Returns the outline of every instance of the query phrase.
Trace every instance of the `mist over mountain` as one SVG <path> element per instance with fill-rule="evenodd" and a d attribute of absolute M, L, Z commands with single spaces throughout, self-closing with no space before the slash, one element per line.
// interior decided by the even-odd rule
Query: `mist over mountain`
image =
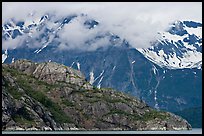
<path fill-rule="evenodd" d="M 175 15 L 174 17 L 167 19 L 155 20 L 159 15 L 156 9 L 151 15 L 149 11 L 140 13 L 148 16 L 143 18 L 139 17 L 133 17 L 133 13 L 127 16 L 129 9 L 124 5 L 122 9 L 126 12 L 112 12 L 108 13 L 110 9 L 105 10 L 105 6 L 97 7 L 101 10 L 97 10 L 96 6 L 94 10 L 84 10 L 84 13 L 79 10 L 67 9 L 67 13 L 63 8 L 56 12 L 47 10 L 55 5 L 50 4 L 47 8 L 34 12 L 30 12 L 29 8 L 25 6 L 22 10 L 29 11 L 29 14 L 25 12 L 24 14 L 16 16 L 12 16 L 11 12 L 5 14 L 2 26 L 2 63 L 11 63 L 19 59 L 29 59 L 38 62 L 48 62 L 52 61 L 60 63 L 82 71 L 87 81 L 98 88 L 105 87 L 110 87 L 140 98 L 151 106 L 159 110 L 164 110 L 173 112 L 177 112 L 191 108 L 202 107 L 202 22 L 196 20 L 191 16 L 192 14 L 183 13 L 183 18 L 176 16 L 177 10 L 171 12 L 166 10 L 167 15 Z M 154 18 L 150 19 L 148 17 L 153 14 L 155 14 Z M 142 6 L 136 10 L 141 11 Z M 122 16 L 115 16 L 120 13 Z M 99 13 L 103 9 L 104 13 Z M 187 118 L 194 118 L 193 116 L 189 117 Z"/>

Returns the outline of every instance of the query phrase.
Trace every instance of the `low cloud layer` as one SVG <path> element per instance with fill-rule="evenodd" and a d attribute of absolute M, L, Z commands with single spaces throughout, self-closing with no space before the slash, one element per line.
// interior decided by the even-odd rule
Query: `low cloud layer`
<path fill-rule="evenodd" d="M 82 43 L 85 41 L 92 38 L 96 34 L 100 32 L 109 31 L 118 35 L 122 38 L 125 38 L 133 47 L 138 48 L 146 48 L 150 46 L 150 42 L 155 40 L 158 31 L 164 31 L 168 24 L 176 20 L 190 20 L 202 22 L 202 2 L 152 2 L 146 3 L 140 2 L 129 3 L 113 2 L 72 2 L 62 3 L 50 2 L 48 3 L 44 2 L 40 3 L 34 2 L 7 2 L 9 3 L 3 2 L 2 5 L 2 15 L 3 23 L 7 21 L 11 18 L 15 18 L 17 20 L 23 20 L 31 18 L 35 18 L 39 20 L 41 16 L 47 13 L 55 13 L 57 17 L 59 17 L 74 13 L 85 13 L 90 17 L 96 19 L 101 25 L 93 30 L 84 29 L 81 24 L 83 20 L 79 18 L 75 20 L 76 22 L 66 26 L 63 31 L 59 33 L 60 37 L 64 42 L 59 46 L 60 49 L 71 48 L 69 49 L 79 48 L 83 49 L 88 48 Z M 108 40 L 106 39 L 102 39 L 94 44 L 90 46 L 89 50 L 93 50 L 106 44 Z M 9 46 L 5 41 L 2 46 Z M 7 43 L 12 44 L 16 41 L 10 41 Z M 18 42 L 23 40 L 19 39 Z M 64 43 L 70 43 L 68 45 Z M 16 47 L 19 45 L 15 45 Z"/>
<path fill-rule="evenodd" d="M 84 26 L 84 22 L 85 22 L 87 18 L 85 17 L 79 16 L 75 18 L 67 25 L 65 25 L 63 29 L 58 34 L 60 38 L 59 39 L 60 41 L 64 41 L 60 44 L 59 48 L 62 49 L 76 49 L 92 51 L 100 47 L 108 45 L 108 38 L 105 37 L 98 40 L 94 40 L 94 41 L 88 44 L 85 44 L 85 42 L 93 40 L 97 35 L 102 35 L 104 32 L 102 27 L 101 29 L 101 25 L 98 26 L 93 29 L 89 29 L 85 27 Z"/>

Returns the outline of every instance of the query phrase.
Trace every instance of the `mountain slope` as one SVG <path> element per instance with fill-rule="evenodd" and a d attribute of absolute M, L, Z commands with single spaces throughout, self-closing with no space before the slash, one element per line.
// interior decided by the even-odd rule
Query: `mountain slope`
<path fill-rule="evenodd" d="M 146 49 L 137 49 L 142 53 L 143 53 L 146 58 L 162 67 L 166 67 L 170 69 L 196 68 L 201 69 L 202 67 L 202 25 L 203 24 L 192 21 L 177 21 L 171 25 L 166 32 L 157 32 L 159 33 L 159 37 L 157 41 L 150 48 Z"/>
<path fill-rule="evenodd" d="M 132 95 L 139 97 L 153 107 L 170 111 L 178 111 L 187 108 L 200 106 L 202 103 L 202 85 L 202 71 L 198 69 L 169 69 L 161 68 L 153 63 L 147 60 L 141 53 L 134 49 L 123 47 L 110 47 L 105 50 L 98 50 L 94 52 L 65 51 L 55 52 L 55 49 L 44 49 L 43 53 L 37 55 L 31 53 L 30 49 L 20 48 L 16 50 L 8 51 L 10 55 L 20 58 L 30 59 L 37 62 L 48 62 L 49 60 L 64 64 L 67 66 L 71 66 L 77 70 L 80 64 L 80 70 L 84 73 L 87 80 L 90 81 L 90 73 L 93 73 L 94 80 L 92 82 L 94 86 L 101 87 L 109 87 L 121 90 Z"/>
<path fill-rule="evenodd" d="M 111 89 L 98 89 L 94 88 L 84 80 L 83 74 L 78 71 L 56 63 L 36 63 L 25 60 L 20 60 L 8 65 L 3 63 L 2 80 L 2 114 L 3 112 L 2 121 L 2 130 L 117 130 L 180 130 L 191 129 L 191 126 L 184 120 L 178 116 L 168 112 L 157 111 L 136 98 L 128 96 L 122 93 L 120 93 Z"/>
<path fill-rule="evenodd" d="M 28 59 L 37 62 L 48 62 L 52 61 L 60 63 L 82 71 L 85 75 L 86 80 L 98 88 L 105 87 L 110 87 L 137 97 L 141 99 L 152 107 L 163 110 L 174 112 L 189 108 L 202 106 L 202 47 L 202 35 L 201 37 L 202 24 L 191 21 L 178 21 L 171 25 L 166 32 L 160 32 L 158 41 L 153 41 L 153 46 L 148 49 L 135 49 L 129 44 L 127 40 L 120 38 L 120 36 L 110 32 L 99 29 L 101 25 L 101 23 L 83 14 L 77 15 L 71 15 L 60 17 L 54 15 L 48 14 L 33 20 L 20 21 L 12 20 L 3 26 L 3 31 L 2 40 L 4 47 L 9 47 L 2 50 L 2 62 L 9 63 L 19 59 Z M 72 35 L 73 31 L 79 32 L 78 35 Z M 74 43 L 79 41 L 82 46 L 78 46 L 79 44 Z M 75 26 L 78 26 L 79 31 Z M 20 33 L 16 32 L 18 29 Z"/>
<path fill-rule="evenodd" d="M 31 48 L 35 48 L 34 53 L 38 54 L 44 49 L 48 47 L 51 44 L 57 44 L 58 48 L 78 49 L 89 50 L 94 50 L 101 47 L 105 46 L 105 44 L 118 45 L 122 43 L 120 37 L 110 32 L 101 30 L 100 26 L 101 24 L 88 16 L 83 14 L 77 15 L 70 15 L 63 17 L 59 18 L 54 15 L 48 15 L 44 15 L 41 19 L 33 21 L 29 24 L 30 20 L 26 20 L 25 22 L 12 19 L 7 23 L 2 26 L 2 35 L 3 43 L 8 45 L 10 48 L 14 49 L 18 46 L 22 46 Z M 191 21 L 177 21 L 172 23 L 165 32 L 158 32 L 157 38 L 158 37 L 157 41 L 152 41 L 152 45 L 149 49 L 143 48 L 137 48 L 147 59 L 155 63 L 161 67 L 165 67 L 170 69 L 196 68 L 201 69 L 202 61 L 202 24 L 197 22 Z M 76 32 L 76 28 L 79 33 L 73 35 L 72 31 Z M 10 45 L 13 43 L 10 41 L 15 41 L 17 45 Z M 81 38 L 75 40 L 74 35 Z M 6 53 L 5 52 L 2 62 L 4 62 Z M 77 42 L 80 44 L 84 44 L 84 46 L 79 46 Z M 98 45 L 102 43 L 102 46 Z"/>

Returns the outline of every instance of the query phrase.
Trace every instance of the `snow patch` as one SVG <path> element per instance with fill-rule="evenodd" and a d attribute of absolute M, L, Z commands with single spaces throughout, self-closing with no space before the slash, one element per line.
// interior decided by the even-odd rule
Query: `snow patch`
<path fill-rule="evenodd" d="M 202 27 L 193 28 L 187 27 L 185 27 L 186 31 L 191 35 L 193 34 L 200 38 L 202 38 Z"/>
<path fill-rule="evenodd" d="M 103 76 L 102 76 L 99 81 L 97 87 L 99 90 L 101 87 L 101 83 L 103 79 Z"/>
<path fill-rule="evenodd" d="M 163 56 L 159 56 L 156 52 L 146 49 L 138 49 L 138 51 L 142 53 L 147 59 L 156 64 L 160 66 L 161 67 L 167 67 L 169 69 L 175 69 L 192 68 L 197 68 L 199 69 L 202 64 L 202 53 L 194 50 L 192 51 L 188 51 L 182 54 L 182 58 L 176 55 L 176 53 L 174 52 L 167 55 L 168 54 L 163 54 L 163 53 L 162 49 L 159 53 L 160 55 L 164 55 Z"/>
<path fill-rule="evenodd" d="M 80 72 L 80 64 L 81 63 L 77 62 L 77 67 Z"/>
<path fill-rule="evenodd" d="M 164 57 L 164 53 L 165 54 L 163 50 L 160 50 L 158 54 L 163 57 Z"/>
<path fill-rule="evenodd" d="M 168 32 L 158 32 L 157 45 L 163 46 L 165 46 L 158 50 L 158 52 L 154 50 L 154 46 L 149 47 L 151 48 L 145 49 L 144 48 L 136 49 L 140 52 L 149 60 L 158 65 L 161 67 L 165 67 L 169 69 L 175 69 L 192 68 L 196 68 L 201 69 L 202 61 L 202 53 L 199 51 L 197 51 L 197 47 L 188 43 L 189 42 L 184 42 L 185 38 L 189 39 L 189 35 L 196 35 L 197 39 L 198 40 L 202 39 L 202 27 L 192 28 L 184 25 L 184 29 L 188 32 L 182 36 L 174 34 L 172 34 Z M 202 46 L 202 43 L 196 42 L 195 44 L 199 45 L 197 46 Z M 165 48 L 169 48 L 172 49 L 168 51 L 168 49 L 167 50 L 168 54 L 165 54 L 166 51 Z M 159 44 L 161 43 L 162 45 Z"/>
<path fill-rule="evenodd" d="M 155 90 L 154 93 L 155 107 L 154 105 L 155 109 L 159 109 L 159 108 L 157 100 L 157 90 Z"/>
<path fill-rule="evenodd" d="M 89 83 L 92 85 L 94 82 L 94 74 L 92 70 L 89 75 L 90 75 L 90 79 Z"/>
<path fill-rule="evenodd" d="M 10 63 L 14 63 L 15 59 L 16 58 L 12 58 L 12 62 Z"/>
<path fill-rule="evenodd" d="M 72 62 L 71 66 L 69 67 L 72 67 L 73 66 L 75 62 Z"/>
<path fill-rule="evenodd" d="M 49 43 L 51 43 L 55 36 L 53 35 L 52 34 L 49 38 L 48 42 L 46 43 L 45 44 L 43 47 L 37 50 L 36 49 L 34 53 L 38 53 L 37 54 L 43 50 L 41 49 L 43 49 L 47 47 Z"/>
<path fill-rule="evenodd" d="M 2 62 L 3 64 L 5 60 L 6 60 L 8 56 L 8 51 L 6 49 L 4 54 L 2 54 Z"/>
<path fill-rule="evenodd" d="M 153 68 L 152 69 L 155 75 L 156 75 L 156 74 L 158 71 L 154 65 L 153 64 Z"/>
<path fill-rule="evenodd" d="M 104 69 L 97 78 L 95 78 L 94 82 L 103 75 L 104 71 Z"/>
<path fill-rule="evenodd" d="M 115 70 L 116 66 L 114 66 L 112 70 Z"/>

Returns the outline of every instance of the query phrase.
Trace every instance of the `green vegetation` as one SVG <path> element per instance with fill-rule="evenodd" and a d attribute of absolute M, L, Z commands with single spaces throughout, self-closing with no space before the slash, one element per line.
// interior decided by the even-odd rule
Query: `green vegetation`
<path fill-rule="evenodd" d="M 160 118 L 158 119 L 164 120 L 168 117 L 170 116 L 165 113 L 160 111 L 153 110 L 149 112 L 146 112 L 143 116 L 142 120 L 146 121 L 155 119 L 156 118 Z"/>
<path fill-rule="evenodd" d="M 121 114 L 126 116 L 130 119 L 143 121 L 147 121 L 152 120 L 156 118 L 162 119 L 163 120 L 167 118 L 169 116 L 164 114 L 166 113 L 161 112 L 161 113 L 157 111 L 154 110 L 149 112 L 146 112 L 144 115 L 140 116 L 136 114 L 131 114 L 126 112 L 122 110 L 114 109 L 110 109 L 112 110 L 108 113 L 104 115 L 103 114 L 103 118 L 105 116 L 116 114 Z"/>
<path fill-rule="evenodd" d="M 26 82 L 22 82 L 25 84 L 21 86 L 25 88 L 24 89 L 28 95 L 35 99 L 41 103 L 53 114 L 54 118 L 57 122 L 63 123 L 67 123 L 72 122 L 70 117 L 67 116 L 64 112 L 59 105 L 50 100 L 46 95 L 39 91 L 34 91 L 29 85 L 28 87 Z"/>
<path fill-rule="evenodd" d="M 3 79 L 5 82 L 3 86 L 1 87 L 5 87 L 9 94 L 10 93 L 14 98 L 19 100 L 23 94 L 23 92 L 19 92 L 16 86 L 11 86 L 5 78 L 3 77 L 5 79 Z"/>
<path fill-rule="evenodd" d="M 9 85 L 5 88 L 7 88 L 7 90 L 14 98 L 19 100 L 23 94 L 23 93 L 18 91 L 16 87 L 13 87 Z"/>
<path fill-rule="evenodd" d="M 81 91 L 79 92 L 84 94 L 83 95 L 86 97 L 86 101 L 92 103 L 100 101 L 105 101 L 109 103 L 119 103 L 119 102 L 127 104 L 128 102 L 124 99 L 119 98 L 121 97 L 117 97 L 115 98 L 110 96 L 104 93 L 103 93 L 101 89 L 95 89 L 91 90 Z M 75 93 L 77 93 L 76 91 Z"/>
<path fill-rule="evenodd" d="M 133 101 L 131 96 L 128 96 L 121 92 L 118 92 L 110 88 L 100 89 L 93 87 L 93 89 L 88 90 L 84 90 L 83 87 L 76 86 L 76 84 L 67 83 L 63 81 L 60 81 L 54 84 L 50 84 L 43 81 L 37 80 L 34 76 L 25 74 L 14 69 L 3 68 L 4 74 L 11 74 L 17 84 L 17 86 L 12 87 L 9 83 L 4 86 L 8 88 L 8 92 L 16 99 L 20 99 L 22 95 L 26 94 L 42 104 L 47 110 L 51 112 L 55 121 L 59 123 L 74 123 L 73 119 L 68 116 L 62 108 L 69 108 L 76 111 L 76 113 L 80 115 L 81 120 L 85 119 L 88 120 L 94 119 L 103 121 L 103 117 L 107 117 L 108 116 L 117 114 L 128 119 L 132 121 L 146 121 L 153 120 L 156 118 L 163 120 L 167 118 L 169 115 L 163 112 L 154 110 L 150 110 L 149 112 L 145 112 L 144 115 L 139 115 L 136 113 L 131 113 L 127 112 L 123 109 L 114 109 L 114 103 L 123 103 L 129 105 Z M 90 106 L 99 101 L 104 102 L 108 106 L 107 110 L 111 112 L 106 113 L 99 119 L 94 116 L 94 118 L 91 113 L 85 113 L 85 109 L 86 105 Z M 23 107 L 16 115 L 12 117 L 16 122 L 24 124 L 33 124 L 35 123 L 30 114 L 28 110 Z M 61 89 L 62 91 L 57 97 L 53 97 L 54 101 L 47 96 L 51 96 L 47 92 L 49 91 L 50 93 L 55 92 L 52 96 L 57 94 L 56 90 L 60 90 L 61 87 L 65 87 L 71 89 L 68 95 L 72 95 L 72 98 L 80 98 L 75 100 L 80 102 L 73 102 L 66 98 L 64 98 L 68 96 L 62 96 L 64 89 L 65 88 Z M 26 92 L 20 92 L 16 89 L 21 88 Z M 77 125 L 83 124 L 83 120 Z M 85 104 L 84 108 L 82 105 Z"/>
<path fill-rule="evenodd" d="M 92 98 L 86 99 L 87 102 L 92 103 L 98 102 L 101 101 L 99 98 L 94 98 L 96 97 Z"/>
<path fill-rule="evenodd" d="M 110 109 L 112 110 L 108 113 L 102 116 L 104 117 L 109 115 L 118 114 L 123 115 L 129 118 L 129 119 L 136 120 L 141 120 L 142 119 L 139 115 L 135 114 L 131 114 L 126 112 L 122 110 L 116 109 Z"/>
<path fill-rule="evenodd" d="M 67 75 L 67 78 L 78 78 L 83 79 L 77 75 Z"/>
<path fill-rule="evenodd" d="M 25 107 L 21 107 L 23 108 L 18 109 L 17 114 L 21 115 L 26 119 L 31 121 L 32 120 L 33 120 L 31 116 L 31 114 Z"/>
<path fill-rule="evenodd" d="M 23 124 L 31 125 L 35 124 L 34 119 L 30 116 L 32 116 L 26 108 L 22 107 L 22 109 L 21 107 L 13 117 L 12 115 L 13 120 L 18 123 Z"/>
<path fill-rule="evenodd" d="M 52 114 L 53 115 L 55 120 L 60 123 L 72 123 L 72 121 L 70 117 L 66 115 L 59 105 L 56 103 L 55 103 L 44 94 L 46 92 L 55 87 L 56 87 L 55 85 L 51 85 L 45 82 L 41 81 L 39 81 L 33 77 L 25 74 L 14 69 L 6 69 L 6 71 L 11 73 L 11 75 L 16 77 L 16 81 L 17 81 L 19 86 L 24 90 L 26 94 L 43 104 Z M 17 98 L 19 98 L 23 95 L 21 93 L 17 93 L 16 88 L 12 88 L 14 89 L 9 89 L 10 93 Z M 20 120 L 21 118 L 16 116 L 17 120 Z"/>
<path fill-rule="evenodd" d="M 102 97 L 102 99 L 110 103 L 114 103 L 121 102 L 121 103 L 126 102 L 124 100 L 120 99 L 113 98 L 109 96 L 106 95 Z"/>
<path fill-rule="evenodd" d="M 116 109 L 111 109 L 111 111 L 106 115 L 118 114 L 122 114 L 127 116 L 131 115 L 132 117 L 133 114 L 128 113 L 122 110 Z"/>
<path fill-rule="evenodd" d="M 62 104 L 63 104 L 69 107 L 73 107 L 74 105 L 74 103 L 66 99 L 62 99 Z"/>
<path fill-rule="evenodd" d="M 23 125 L 27 124 L 25 125 L 33 125 L 36 123 L 32 120 L 29 120 L 20 115 L 15 115 L 14 117 L 13 115 L 13 120 L 18 123 Z"/>
<path fill-rule="evenodd" d="M 95 86 L 93 86 L 93 90 L 100 90 Z"/>
<path fill-rule="evenodd" d="M 17 76 L 18 76 L 19 72 L 15 69 L 7 68 L 8 67 L 3 67 L 2 69 L 2 73 L 7 73 L 5 74 L 10 73 L 12 74 L 10 75 Z M 23 74 L 24 75 L 26 74 L 22 73 L 21 72 L 21 76 Z"/>

